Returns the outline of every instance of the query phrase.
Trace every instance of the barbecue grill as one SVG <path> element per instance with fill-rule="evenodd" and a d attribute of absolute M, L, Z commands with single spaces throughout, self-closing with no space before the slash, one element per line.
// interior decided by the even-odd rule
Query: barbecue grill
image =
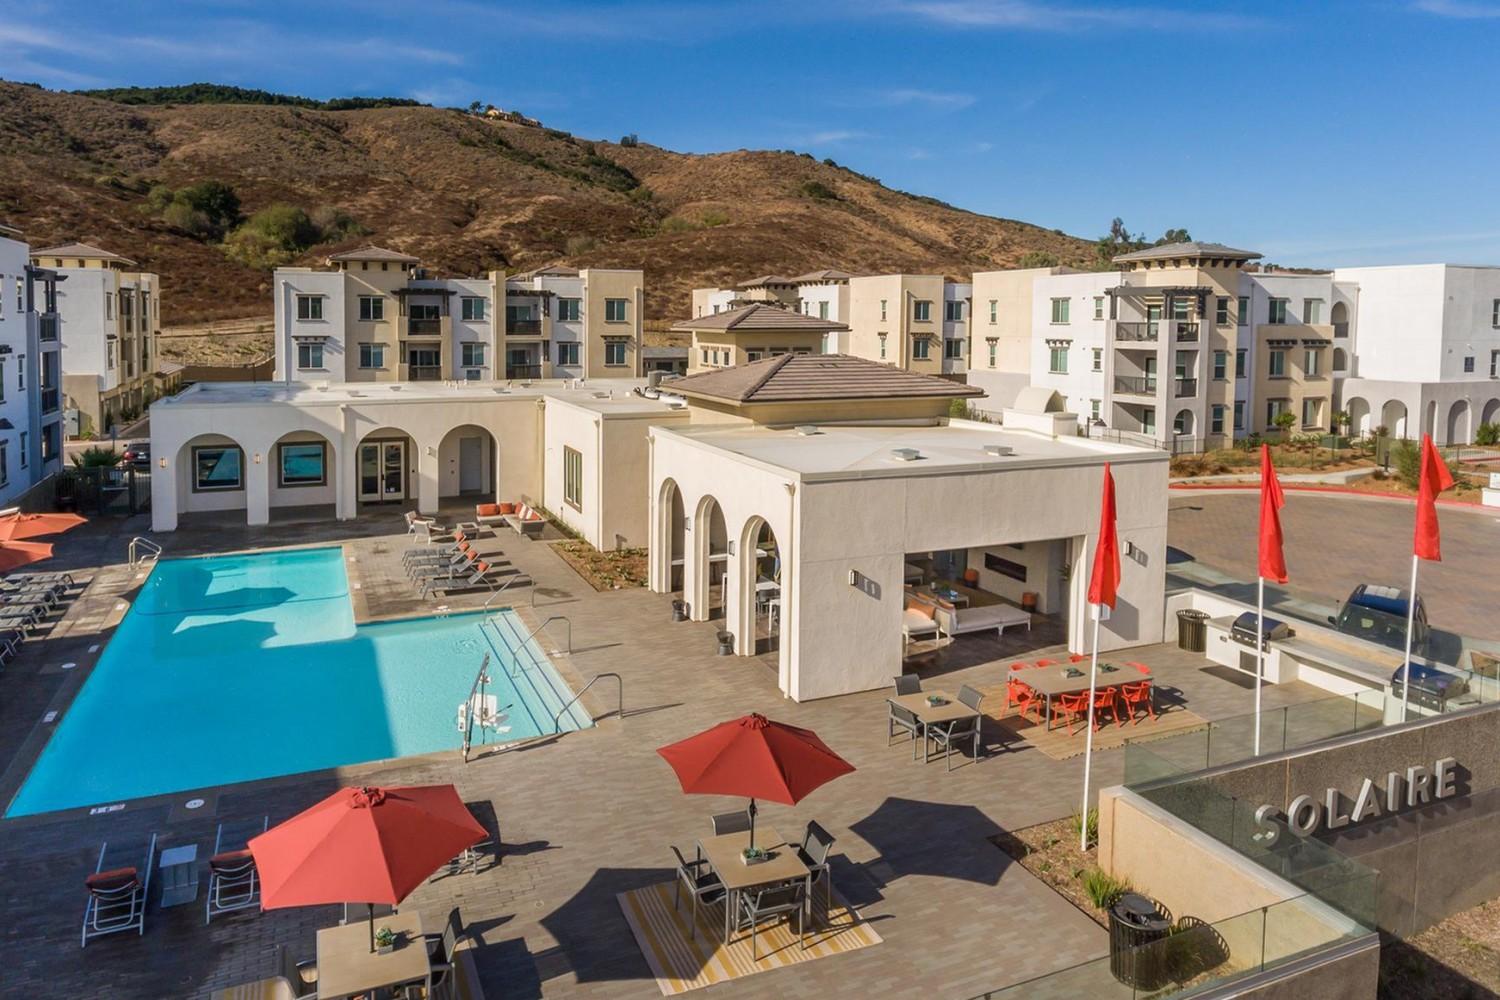
<path fill-rule="evenodd" d="M 1257 633 L 1259 622 L 1257 614 L 1253 612 L 1244 612 L 1237 616 L 1230 629 L 1230 635 L 1233 640 L 1243 645 L 1253 647 L 1257 646 Z M 1266 648 L 1269 642 L 1289 638 L 1294 635 L 1293 630 L 1283 621 L 1268 616 L 1263 619 L 1264 627 L 1259 636 L 1261 649 Z"/>
<path fill-rule="evenodd" d="M 1466 677 L 1421 664 L 1410 663 L 1410 691 L 1409 702 L 1426 709 L 1440 713 L 1446 711 L 1448 702 L 1468 693 L 1469 687 Z M 1400 698 L 1402 693 L 1403 669 L 1399 667 L 1393 673 L 1391 683 L 1393 697 Z"/>

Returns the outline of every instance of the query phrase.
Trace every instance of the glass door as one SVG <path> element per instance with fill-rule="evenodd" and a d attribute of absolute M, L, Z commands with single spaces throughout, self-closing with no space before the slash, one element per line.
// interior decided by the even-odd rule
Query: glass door
<path fill-rule="evenodd" d="M 398 501 L 405 498 L 405 441 L 390 442 L 374 442 L 361 444 L 359 452 L 359 501 Z"/>

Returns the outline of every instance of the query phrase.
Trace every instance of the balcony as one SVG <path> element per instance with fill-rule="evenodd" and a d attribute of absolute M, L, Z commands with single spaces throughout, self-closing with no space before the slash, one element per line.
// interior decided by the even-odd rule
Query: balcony
<path fill-rule="evenodd" d="M 437 381 L 442 379 L 441 365 L 407 365 L 407 377 L 409 381 Z"/>
<path fill-rule="evenodd" d="M 1173 332 L 1176 340 L 1180 342 L 1197 342 L 1199 338 L 1199 323 L 1192 321 L 1172 321 Z"/>
<path fill-rule="evenodd" d="M 1118 393 L 1139 395 L 1154 396 L 1157 388 L 1157 383 L 1155 377 L 1143 376 L 1116 376 L 1114 380 L 1114 391 Z"/>
<path fill-rule="evenodd" d="M 44 415 L 57 412 L 60 406 L 60 394 L 58 388 L 44 388 L 40 391 L 41 411 Z"/>
<path fill-rule="evenodd" d="M 1197 379 L 1180 378 L 1175 380 L 1175 387 L 1174 396 L 1179 399 L 1196 397 L 1197 393 L 1198 383 Z"/>
<path fill-rule="evenodd" d="M 408 336 L 415 337 L 437 337 L 442 335 L 442 319 L 421 319 L 413 318 L 408 320 Z"/>
<path fill-rule="evenodd" d="M 40 341 L 45 343 L 58 341 L 59 332 L 59 317 L 55 314 L 48 314 L 40 315 L 39 333 Z"/>
<path fill-rule="evenodd" d="M 532 337 L 542 335 L 542 321 L 535 319 L 529 320 L 510 320 L 507 324 L 507 336 Z"/>
<path fill-rule="evenodd" d="M 538 364 L 506 364 L 506 379 L 529 380 L 542 378 L 542 366 Z"/>
<path fill-rule="evenodd" d="M 1155 343 L 1159 338 L 1158 323 L 1154 321 L 1135 322 L 1129 321 L 1120 321 L 1115 323 L 1115 332 L 1114 339 L 1117 341 Z"/>

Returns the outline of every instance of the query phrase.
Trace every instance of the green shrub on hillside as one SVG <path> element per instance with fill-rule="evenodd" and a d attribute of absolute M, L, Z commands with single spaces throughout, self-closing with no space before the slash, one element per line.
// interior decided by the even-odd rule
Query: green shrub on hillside
<path fill-rule="evenodd" d="M 230 185 L 214 180 L 205 180 L 175 190 L 164 184 L 155 185 L 147 192 L 146 209 L 157 215 L 171 227 L 200 240 L 211 241 L 221 239 L 240 219 L 240 201 Z"/>
<path fill-rule="evenodd" d="M 800 192 L 805 196 L 817 200 L 839 200 L 839 195 L 831 188 L 817 180 L 810 180 L 803 183 L 800 188 Z"/>

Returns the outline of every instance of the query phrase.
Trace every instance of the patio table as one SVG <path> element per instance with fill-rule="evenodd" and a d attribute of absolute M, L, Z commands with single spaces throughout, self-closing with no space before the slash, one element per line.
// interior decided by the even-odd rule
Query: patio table
<path fill-rule="evenodd" d="M 419 912 L 412 911 L 377 918 L 377 927 L 388 927 L 400 936 L 400 943 L 388 954 L 371 953 L 370 948 L 370 929 L 366 919 L 355 920 L 345 925 L 321 929 L 317 933 L 318 997 L 323 998 L 340 998 L 369 993 L 382 988 L 427 981 L 432 972 Z"/>
<path fill-rule="evenodd" d="M 925 689 L 913 694 L 891 697 L 888 701 L 913 713 L 924 729 L 930 725 L 944 726 L 957 721 L 981 716 L 981 711 L 970 707 L 942 690 Z M 943 704 L 931 705 L 927 699 L 934 696 L 943 699 Z M 927 747 L 924 739 L 924 763 L 927 756 Z"/>
<path fill-rule="evenodd" d="M 1088 663 L 1076 664 L 1057 664 L 1041 668 L 1032 668 L 1010 671 L 1010 676 L 1020 680 L 1044 697 L 1046 712 L 1045 729 L 1052 729 L 1053 715 L 1052 700 L 1059 695 L 1087 692 L 1090 685 Z M 1096 686 L 1097 691 L 1145 679 L 1134 671 L 1116 665 L 1115 671 L 1104 671 L 1107 664 L 1101 663 Z M 1079 677 L 1066 676 L 1070 667 L 1081 672 Z"/>
<path fill-rule="evenodd" d="M 725 944 L 729 943 L 732 917 L 739 893 L 762 886 L 803 878 L 811 889 L 811 872 L 798 856 L 795 846 L 788 844 L 770 824 L 756 824 L 756 845 L 771 854 L 769 860 L 754 864 L 745 864 L 741 859 L 741 853 L 750 843 L 750 832 L 743 831 L 699 839 L 699 851 L 725 887 Z"/>

